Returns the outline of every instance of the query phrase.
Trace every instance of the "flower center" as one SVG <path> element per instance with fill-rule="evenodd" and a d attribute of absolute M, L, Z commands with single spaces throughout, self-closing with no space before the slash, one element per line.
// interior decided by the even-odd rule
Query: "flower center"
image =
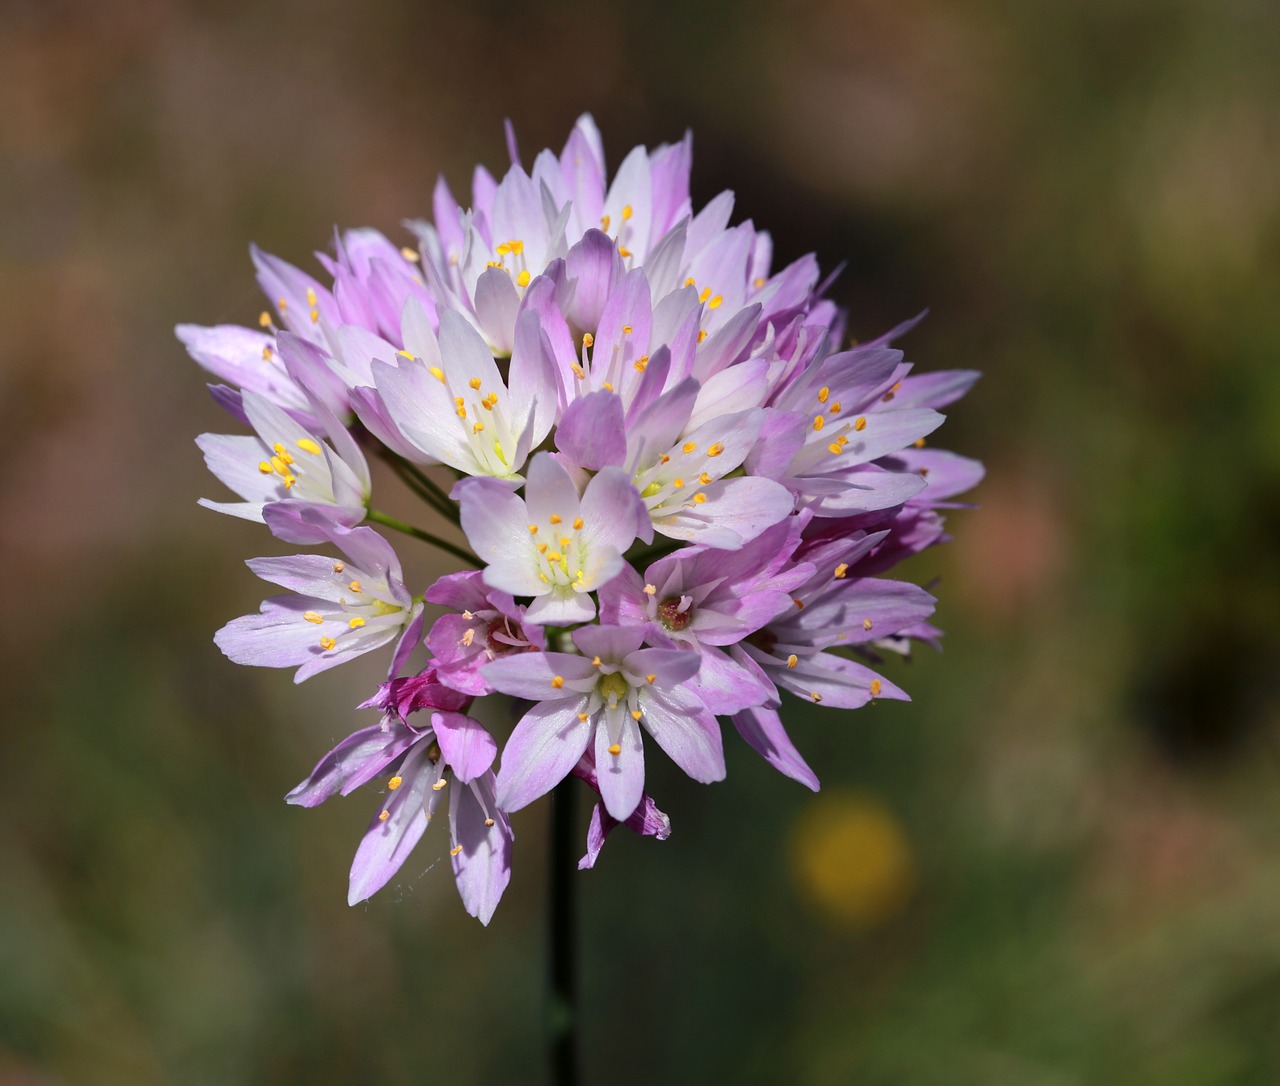
<path fill-rule="evenodd" d="M 666 629 L 676 632 L 684 631 L 688 626 L 692 618 L 691 600 L 688 596 L 678 597 L 672 596 L 662 601 L 657 608 L 657 618 Z"/>
<path fill-rule="evenodd" d="M 598 691 L 610 709 L 615 708 L 620 701 L 625 699 L 630 687 L 625 678 L 619 673 L 615 672 L 604 676 L 599 680 Z"/>

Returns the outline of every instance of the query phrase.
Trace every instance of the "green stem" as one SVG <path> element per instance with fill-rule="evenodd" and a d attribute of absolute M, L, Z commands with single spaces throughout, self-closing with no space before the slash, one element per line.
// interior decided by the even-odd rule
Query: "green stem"
<path fill-rule="evenodd" d="M 370 508 L 367 512 L 368 520 L 400 532 L 430 544 L 448 552 L 474 568 L 481 568 L 482 564 L 479 559 L 468 551 L 456 545 L 389 515 Z"/>
<path fill-rule="evenodd" d="M 549 918 L 550 940 L 549 966 L 550 994 L 549 1053 L 553 1083 L 557 1086 L 576 1086 L 580 1082 L 578 1052 L 577 920 L 573 878 L 576 874 L 575 853 L 575 780 L 569 776 L 554 789 L 551 799 L 551 837 L 548 848 L 550 901 Z"/>
<path fill-rule="evenodd" d="M 458 507 L 449 497 L 447 493 L 417 466 L 386 449 L 382 454 L 399 478 L 438 512 L 454 523 L 458 523 L 460 518 Z"/>

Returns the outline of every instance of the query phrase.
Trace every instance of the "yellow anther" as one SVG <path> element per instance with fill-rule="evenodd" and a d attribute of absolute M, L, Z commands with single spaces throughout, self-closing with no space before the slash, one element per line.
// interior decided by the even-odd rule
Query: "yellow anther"
<path fill-rule="evenodd" d="M 693 494 L 693 502 L 697 504 L 702 504 L 706 502 L 707 498 L 705 494 L 701 492 Z"/>
<path fill-rule="evenodd" d="M 272 349 L 269 345 L 263 346 L 262 357 L 263 361 L 270 361 L 273 355 Z"/>
<path fill-rule="evenodd" d="M 801 599 L 797 598 L 793 598 L 793 602 L 798 610 L 803 610 L 805 605 Z"/>
<path fill-rule="evenodd" d="M 699 478 L 700 484 L 705 486 L 711 484 L 712 479 L 708 472 L 701 472 Z"/>
<path fill-rule="evenodd" d="M 410 352 L 406 350 L 399 350 L 395 353 L 399 356 L 404 358 L 408 360 L 412 360 L 415 356 Z"/>
<path fill-rule="evenodd" d="M 561 689 L 564 685 L 564 681 L 563 677 L 559 675 L 556 675 L 552 678 L 551 683 L 552 687 L 556 689 Z"/>
<path fill-rule="evenodd" d="M 656 673 L 645 675 L 645 679 L 647 683 L 651 684 L 655 682 L 657 677 Z"/>
<path fill-rule="evenodd" d="M 321 446 L 316 442 L 309 438 L 302 438 L 297 443 L 297 447 L 303 451 L 313 455 L 319 455 L 322 451 Z"/>
<path fill-rule="evenodd" d="M 756 289 L 762 288 L 765 285 L 766 281 L 763 277 L 758 277 L 753 280 L 753 284 Z"/>
<path fill-rule="evenodd" d="M 399 788 L 403 782 L 401 775 L 394 775 L 388 781 L 388 788 L 393 791 Z"/>
<path fill-rule="evenodd" d="M 456 414 L 459 418 L 464 419 L 467 417 L 467 410 L 465 406 L 458 406 L 456 410 Z"/>
<path fill-rule="evenodd" d="M 486 261 L 486 268 L 501 268 L 502 266 L 501 261 Z"/>
<path fill-rule="evenodd" d="M 870 683 L 869 690 L 872 697 L 878 696 L 881 692 L 882 686 L 880 679 L 875 679 Z"/>
<path fill-rule="evenodd" d="M 596 654 L 591 661 L 592 665 L 598 667 L 602 666 L 602 662 L 601 658 Z"/>
<path fill-rule="evenodd" d="M 445 383 L 446 379 L 443 370 L 435 366 L 429 367 L 429 373 L 442 383 Z"/>
<path fill-rule="evenodd" d="M 610 226 L 611 221 L 611 217 L 606 214 L 601 217 L 600 221 L 601 229 L 607 232 Z"/>
<path fill-rule="evenodd" d="M 259 320 L 260 326 L 265 329 L 271 327 L 273 323 L 271 315 L 265 310 L 260 313 Z"/>
<path fill-rule="evenodd" d="M 697 447 L 696 443 L 692 442 L 686 442 L 682 447 L 682 452 L 686 454 L 694 453 Z"/>
<path fill-rule="evenodd" d="M 633 327 L 628 324 L 623 326 L 622 325 L 621 334 L 624 335 L 630 335 L 633 331 Z"/>
<path fill-rule="evenodd" d="M 844 579 L 847 575 L 849 567 L 848 563 L 841 563 L 835 568 L 834 575 L 835 579 Z"/>
<path fill-rule="evenodd" d="M 842 447 L 848 443 L 848 439 L 847 436 L 842 434 L 837 440 L 837 443 L 842 446 Z"/>
<path fill-rule="evenodd" d="M 526 269 L 520 271 L 516 278 L 517 285 L 520 287 L 527 287 L 531 279 L 531 273 Z"/>
<path fill-rule="evenodd" d="M 833 401 L 828 410 L 833 415 L 838 414 L 841 410 L 842 404 L 838 401 Z"/>
<path fill-rule="evenodd" d="M 271 456 L 270 463 L 274 471 L 283 476 L 287 476 L 290 474 L 286 463 L 280 456 Z"/>
<path fill-rule="evenodd" d="M 863 416 L 859 416 L 855 421 L 853 427 L 855 431 L 861 431 L 865 429 L 866 425 L 866 418 Z"/>
<path fill-rule="evenodd" d="M 809 694 L 814 703 L 819 703 L 823 700 L 821 695 L 818 691 L 813 691 Z"/>
<path fill-rule="evenodd" d="M 586 349 L 593 347 L 594 343 L 594 336 L 589 332 L 583 333 L 582 342 L 583 348 Z"/>
<path fill-rule="evenodd" d="M 287 448 L 280 442 L 273 443 L 273 450 L 287 463 L 293 463 L 292 459 L 288 453 Z"/>
<path fill-rule="evenodd" d="M 306 297 L 308 305 L 314 307 L 317 303 L 317 298 L 314 289 L 309 287 L 306 291 Z"/>
<path fill-rule="evenodd" d="M 267 461 L 261 461 L 258 466 L 258 470 L 262 473 L 268 475 L 273 473 L 274 469 L 272 464 Z"/>
<path fill-rule="evenodd" d="M 818 401 L 823 404 L 827 403 L 830 393 L 829 387 L 823 386 L 817 394 Z"/>
<path fill-rule="evenodd" d="M 864 630 L 869 632 L 872 628 L 873 624 L 872 619 L 868 617 L 863 622 L 863 626 Z"/>
<path fill-rule="evenodd" d="M 365 619 L 360 616 L 355 616 L 349 620 L 348 626 L 352 629 L 357 629 L 365 626 Z"/>
<path fill-rule="evenodd" d="M 485 429 L 484 425 L 480 422 L 476 421 L 478 422 L 473 423 L 473 434 L 477 434 L 481 432 Z"/>
<path fill-rule="evenodd" d="M 921 448 L 925 447 L 926 443 L 925 438 L 921 437 L 916 440 L 912 445 L 917 448 Z"/>
<path fill-rule="evenodd" d="M 515 255 L 521 254 L 523 250 L 523 241 L 518 239 L 514 239 L 508 242 L 509 251 Z"/>
<path fill-rule="evenodd" d="M 673 480 L 672 484 L 676 489 L 680 489 L 684 487 L 685 483 L 683 477 L 677 477 Z"/>
<path fill-rule="evenodd" d="M 540 527 L 536 524 L 528 524 L 528 530 L 531 535 L 536 535 Z"/>
<path fill-rule="evenodd" d="M 447 782 L 446 778 L 442 778 L 432 784 L 432 791 L 440 791 L 446 786 Z"/>
<path fill-rule="evenodd" d="M 361 582 L 357 580 L 353 580 L 347 585 L 348 589 L 354 593 L 359 594 L 363 592 L 363 588 Z"/>
<path fill-rule="evenodd" d="M 578 516 L 573 522 L 573 527 L 576 531 L 582 529 L 584 522 L 582 518 Z"/>
<path fill-rule="evenodd" d="M 707 337 L 708 333 L 705 329 L 698 332 L 697 341 L 700 345 Z"/>
<path fill-rule="evenodd" d="M 624 258 L 624 259 L 628 258 L 632 255 L 631 251 L 620 245 L 619 244 L 618 250 L 620 257 Z"/>
<path fill-rule="evenodd" d="M 557 514 L 552 513 L 549 518 L 549 523 L 553 525 L 557 525 L 562 523 L 562 518 Z"/>
<path fill-rule="evenodd" d="M 652 584 L 646 584 L 643 590 L 645 594 L 652 596 L 656 595 L 656 586 Z"/>
<path fill-rule="evenodd" d="M 478 391 L 482 385 L 482 380 L 478 377 L 474 377 L 470 379 L 468 383 L 471 388 Z"/>
<path fill-rule="evenodd" d="M 502 243 L 497 246 L 495 251 L 500 255 L 508 255 L 511 251 L 510 243 Z"/>
<path fill-rule="evenodd" d="M 537 549 L 540 554 L 546 554 L 549 545 L 545 543 L 537 544 Z"/>
<path fill-rule="evenodd" d="M 333 563 L 332 567 L 333 573 L 342 573 L 345 569 L 345 563 L 338 561 Z"/>
<path fill-rule="evenodd" d="M 384 822 L 388 820 L 390 816 L 390 811 L 385 809 L 380 812 L 378 817 L 380 822 Z"/>
<path fill-rule="evenodd" d="M 475 636 L 475 632 L 474 628 L 468 628 L 464 633 L 463 637 L 458 642 L 465 647 L 469 647 L 473 644 Z"/>
<path fill-rule="evenodd" d="M 460 844 L 459 844 L 450 849 L 450 856 L 455 857 L 462 853 L 464 847 Z"/>
<path fill-rule="evenodd" d="M 688 277 L 683 285 L 687 287 L 692 287 L 696 286 L 696 280 L 692 277 Z"/>
<path fill-rule="evenodd" d="M 843 451 L 843 445 L 834 442 L 828 445 L 828 451 L 834 455 L 840 455 Z"/>
<path fill-rule="evenodd" d="M 708 309 L 713 310 L 717 309 L 722 304 L 723 300 L 722 295 L 717 294 L 707 303 Z"/>
<path fill-rule="evenodd" d="M 723 444 L 719 442 L 716 442 L 707 449 L 707 455 L 710 457 L 716 457 L 722 454 L 724 450 Z"/>
<path fill-rule="evenodd" d="M 319 309 L 313 307 L 310 311 L 309 318 L 312 323 L 318 323 L 320 316 Z"/>
<path fill-rule="evenodd" d="M 798 663 L 798 656 L 795 654 L 790 654 L 787 659 L 786 665 L 788 669 L 794 669 Z"/>
<path fill-rule="evenodd" d="M 711 288 L 707 287 L 700 293 L 698 298 L 699 302 L 706 303 L 711 298 L 712 294 Z"/>
<path fill-rule="evenodd" d="M 572 542 L 572 537 L 560 537 L 559 543 L 562 548 L 568 548 Z"/>
<path fill-rule="evenodd" d="M 322 624 L 324 620 L 322 615 L 318 612 L 310 610 L 303 613 L 303 618 L 307 621 L 316 624 Z"/>
<path fill-rule="evenodd" d="M 539 577 L 543 583 L 549 583 L 549 577 L 544 573 L 539 572 Z"/>
<path fill-rule="evenodd" d="M 548 561 L 554 563 L 559 563 L 562 559 L 562 555 L 557 551 L 551 551 L 547 556 Z"/>
<path fill-rule="evenodd" d="M 607 749 L 609 754 L 615 756 L 615 757 L 620 755 L 622 751 L 621 745 L 615 743 L 610 745 Z"/>
<path fill-rule="evenodd" d="M 625 204 L 621 211 L 621 217 L 624 222 L 632 218 L 633 210 L 631 204 Z"/>
<path fill-rule="evenodd" d="M 893 385 L 889 391 L 882 397 L 882 402 L 889 402 L 893 400 L 896 392 L 901 388 L 901 380 Z"/>
<path fill-rule="evenodd" d="M 640 493 L 641 499 L 655 496 L 661 492 L 663 488 L 661 483 L 655 481 L 648 484 Z"/>
<path fill-rule="evenodd" d="M 580 722 L 585 723 L 589 719 L 589 715 L 585 712 L 578 712 L 577 715 Z"/>
<path fill-rule="evenodd" d="M 319 643 L 323 651 L 331 651 L 336 645 L 336 641 L 332 638 L 326 636 L 320 639 Z"/>
<path fill-rule="evenodd" d="M 455 406 L 458 408 L 463 408 L 465 405 L 465 401 L 464 397 L 455 397 Z"/>
<path fill-rule="evenodd" d="M 287 309 L 288 303 L 285 297 L 281 296 L 277 301 L 277 306 L 282 315 Z"/>
<path fill-rule="evenodd" d="M 816 431 L 820 431 L 823 427 L 825 423 L 824 417 L 820 415 L 814 417 L 813 428 Z"/>
<path fill-rule="evenodd" d="M 492 818 L 486 818 L 484 822 L 486 827 L 492 827 L 495 823 Z"/>
<path fill-rule="evenodd" d="M 670 456 L 666 454 L 662 454 L 660 457 L 660 464 L 664 465 L 670 461 Z"/>
<path fill-rule="evenodd" d="M 611 392 L 615 391 L 614 386 L 609 382 L 605 382 L 601 385 L 603 389 Z"/>
<path fill-rule="evenodd" d="M 642 717 L 643 713 L 639 710 L 632 710 L 631 714 L 634 720 L 639 721 Z"/>
<path fill-rule="evenodd" d="M 642 373 L 646 371 L 649 357 L 648 355 L 643 355 L 633 363 L 634 367 L 637 371 Z"/>
<path fill-rule="evenodd" d="M 402 256 L 406 261 L 415 262 L 419 259 L 419 255 L 414 249 L 407 247 L 402 247 L 400 251 Z"/>

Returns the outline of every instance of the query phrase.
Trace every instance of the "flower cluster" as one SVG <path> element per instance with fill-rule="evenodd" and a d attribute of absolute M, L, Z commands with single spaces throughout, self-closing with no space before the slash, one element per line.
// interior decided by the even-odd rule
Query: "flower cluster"
<path fill-rule="evenodd" d="M 195 360 L 216 377 L 214 399 L 254 433 L 199 438 L 209 468 L 240 500 L 203 505 L 264 524 L 278 539 L 327 551 L 249 561 L 252 571 L 287 591 L 219 631 L 216 642 L 234 662 L 296 669 L 297 681 L 384 645 L 393 647 L 387 681 L 366 704 L 382 717 L 337 745 L 287 798 L 306 807 L 378 779 L 384 788 L 351 870 L 349 901 L 364 901 L 397 872 L 447 795 L 452 866 L 467 910 L 487 923 L 511 875 L 511 814 L 574 773 L 598 793 L 584 868 L 617 824 L 662 839 L 671 825 L 644 790 L 646 747 L 655 745 L 697 782 L 724 778 L 721 717 L 776 769 L 815 790 L 819 783 L 781 724 L 783 693 L 840 710 L 907 694 L 872 668 L 917 640 L 936 644 L 932 597 L 918 586 L 880 576 L 897 562 L 945 538 L 940 511 L 981 478 L 980 464 L 924 443 L 978 375 L 965 370 L 916 376 L 891 341 L 910 327 L 844 350 L 843 314 L 827 299 L 812 255 L 773 271 L 771 238 L 748 222 L 730 225 L 734 199 L 726 192 L 695 213 L 689 195 L 691 141 L 632 151 L 609 182 L 597 127 L 584 115 L 559 155 L 543 150 L 526 173 L 509 132 L 512 165 L 500 182 L 480 167 L 465 212 L 442 179 L 434 190 L 434 223 L 409 222 L 416 244 L 402 249 L 372 229 L 339 233 L 322 281 L 255 248 L 257 278 L 270 303 L 255 328 L 179 326 L 177 333 Z M 440 519 L 459 525 L 470 551 L 374 509 L 367 455 L 382 458 Z M 415 595 L 391 546 L 370 522 L 436 542 L 476 568 L 449 574 Z M 501 745 L 476 718 L 482 699 L 516 698 L 522 714 Z M 424 644 L 428 662 L 409 664 Z"/>

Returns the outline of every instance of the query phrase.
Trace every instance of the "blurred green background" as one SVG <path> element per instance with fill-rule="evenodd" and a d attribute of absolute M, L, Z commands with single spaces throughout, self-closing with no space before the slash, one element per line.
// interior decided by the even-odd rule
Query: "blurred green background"
<path fill-rule="evenodd" d="M 792 733 L 825 782 L 818 798 L 777 775 L 734 739 L 728 782 L 704 789 L 652 759 L 652 788 L 676 825 L 666 844 L 619 837 L 580 881 L 589 1082 L 1203 1086 L 1280 1083 L 1280 346 L 1280 9 L 1265 0 L 944 0 L 585 4 L 7 0 L 0 8 L 0 549 L 22 606 L 1 625 L 5 722 L 0 738 L 0 1084 L 525 1083 L 541 1081 L 545 804 L 517 815 L 517 875 L 488 931 L 459 908 L 440 831 L 428 835 L 399 881 L 365 907 L 345 906 L 346 867 L 376 799 L 365 794 L 304 813 L 280 798 L 352 724 L 382 661 L 357 664 L 294 689 L 286 673 L 232 667 L 211 644 L 213 630 L 263 597 L 240 559 L 277 549 L 261 530 L 196 508 L 196 497 L 219 494 L 191 439 L 227 425 L 170 330 L 177 321 L 253 323 L 260 308 L 247 243 L 307 265 L 338 224 L 398 232 L 400 219 L 426 214 L 437 172 L 465 192 L 473 162 L 505 167 L 501 118 L 513 118 L 525 153 L 562 142 L 579 111 L 594 111 L 613 167 L 631 146 L 695 134 L 694 201 L 735 188 L 738 214 L 773 230 L 782 263 L 813 248 L 827 268 L 850 261 L 833 291 L 864 338 L 928 306 L 932 315 L 904 344 L 920 368 L 979 367 L 987 375 L 938 437 L 989 465 L 976 510 L 952 515 L 956 542 L 916 561 L 914 576 L 938 579 L 947 650 L 887 672 L 916 698 L 852 713 L 792 711 Z M 433 558 L 406 554 L 420 584 Z"/>

